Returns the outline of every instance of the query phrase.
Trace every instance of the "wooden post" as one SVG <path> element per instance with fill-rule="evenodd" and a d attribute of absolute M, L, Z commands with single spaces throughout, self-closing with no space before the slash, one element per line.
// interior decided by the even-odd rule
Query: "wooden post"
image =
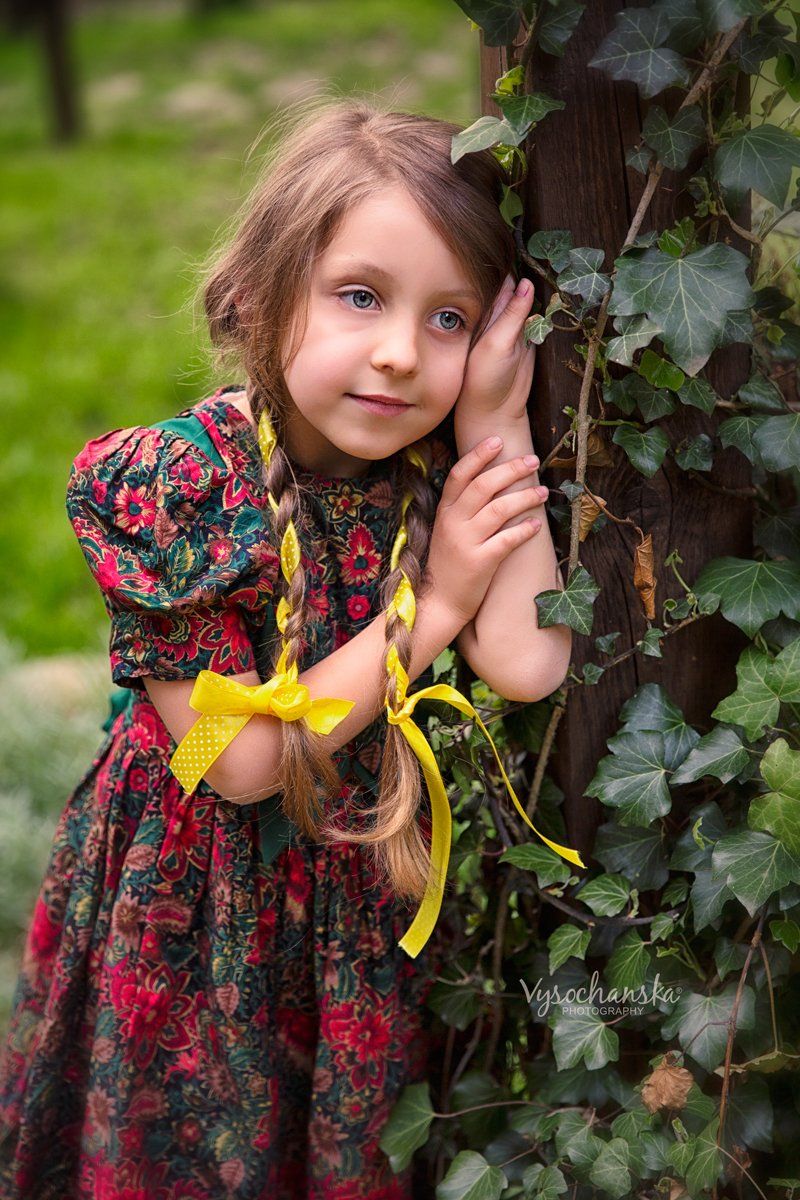
<path fill-rule="evenodd" d="M 526 147 L 529 170 L 524 186 L 525 243 L 536 229 L 569 229 L 575 245 L 605 249 L 605 271 L 611 273 L 642 193 L 645 177 L 625 164 L 625 155 L 638 141 L 647 106 L 632 83 L 615 81 L 587 63 L 613 25 L 621 0 L 605 0 L 587 6 L 562 58 L 534 52 L 525 90 L 540 90 L 566 102 L 564 110 L 551 113 L 534 131 Z M 563 791 L 568 844 L 590 853 L 597 825 L 604 819 L 599 802 L 583 795 L 612 734 L 616 731 L 621 704 L 643 683 L 659 682 L 691 723 L 710 729 L 709 714 L 721 697 L 735 688 L 735 662 L 747 639 L 716 613 L 663 641 L 663 659 L 635 655 L 605 673 L 597 685 L 573 689 L 556 737 L 552 774 Z M 752 501 L 724 495 L 694 480 L 667 458 L 662 469 L 649 480 L 634 469 L 606 431 L 602 433 L 614 466 L 588 469 L 587 482 L 618 517 L 630 517 L 653 541 L 656 570 L 656 625 L 664 598 L 683 594 L 671 570 L 659 565 L 674 548 L 682 554 L 682 577 L 691 585 L 704 563 L 719 555 L 752 557 Z M 620 630 L 617 651 L 642 638 L 646 625 L 633 580 L 634 529 L 610 523 L 582 543 L 581 561 L 603 590 L 595 603 L 591 636 L 574 635 L 573 665 L 578 673 L 586 660 L 602 661 L 592 644 L 595 636 Z M 535 448 L 542 459 L 568 426 L 562 407 L 577 404 L 581 380 L 566 364 L 582 369 L 583 361 L 572 349 L 573 335 L 555 330 L 538 349 L 530 412 Z M 642 229 L 663 229 L 693 210 L 680 188 L 692 173 L 692 162 L 684 172 L 665 171 Z M 743 343 L 715 352 L 704 370 L 716 392 L 728 399 L 748 376 L 749 348 Z M 711 483 L 736 488 L 749 485 L 749 464 L 737 450 L 716 451 Z M 664 424 L 673 446 L 684 436 L 713 432 L 714 418 L 680 404 Z M 487 95 L 508 65 L 504 51 L 481 45 L 481 114 L 502 115 Z M 673 114 L 683 96 L 672 88 L 653 100 Z M 567 469 L 551 469 L 543 480 L 553 490 L 573 474 Z M 569 537 L 553 529 L 559 556 L 566 564 Z M 746 228 L 750 222 L 749 204 L 734 216 Z M 549 290 L 536 279 L 537 300 L 547 302 Z M 726 241 L 747 253 L 747 243 L 726 233 Z M 747 88 L 736 98 L 740 111 L 747 111 Z M 612 375 L 626 372 L 612 364 Z"/>

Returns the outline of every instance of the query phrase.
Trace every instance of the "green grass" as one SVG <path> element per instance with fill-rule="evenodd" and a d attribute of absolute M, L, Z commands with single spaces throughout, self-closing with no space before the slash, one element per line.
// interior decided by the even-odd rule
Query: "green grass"
<path fill-rule="evenodd" d="M 297 97 L 305 86 L 330 84 L 340 94 L 375 92 L 401 106 L 467 123 L 474 119 L 478 98 L 477 40 L 452 0 L 409 0 L 403 6 L 383 0 L 305 0 L 233 7 L 198 20 L 177 4 L 91 6 L 80 15 L 72 36 L 86 126 L 84 139 L 67 149 L 50 144 L 36 45 L 28 38 L 4 41 L 0 48 L 0 315 L 5 349 L 0 367 L 0 400 L 4 421 L 3 470 L 0 474 L 0 554 L 6 582 L 0 628 L 29 654 L 46 654 L 95 647 L 105 613 L 64 513 L 64 490 L 70 461 L 86 440 L 107 430 L 166 417 L 223 381 L 211 378 L 204 327 L 191 312 L 196 268 L 241 200 L 259 166 L 259 154 L 246 164 L 247 150 L 277 107 Z"/>

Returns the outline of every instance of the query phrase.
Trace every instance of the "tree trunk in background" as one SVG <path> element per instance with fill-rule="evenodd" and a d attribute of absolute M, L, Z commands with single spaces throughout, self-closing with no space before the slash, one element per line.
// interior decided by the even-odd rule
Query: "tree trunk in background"
<path fill-rule="evenodd" d="M 80 133 L 80 124 L 75 81 L 69 43 L 69 9 L 68 0 L 37 0 L 33 7 L 34 17 L 43 52 L 43 66 L 49 94 L 53 140 L 61 143 L 74 141 Z"/>
<path fill-rule="evenodd" d="M 525 90 L 540 90 L 566 102 L 565 109 L 548 114 L 526 146 L 529 168 L 522 195 L 525 211 L 524 243 L 538 229 L 565 228 L 572 233 L 573 245 L 603 248 L 607 273 L 623 244 L 644 187 L 645 177 L 625 164 L 625 154 L 638 142 L 647 107 L 633 83 L 616 81 L 586 64 L 624 6 L 615 0 L 588 5 L 561 59 L 536 51 Z M 652 681 L 661 685 L 690 721 L 707 732 L 714 704 L 735 687 L 735 662 L 747 639 L 716 613 L 663 641 L 663 659 L 635 656 L 608 670 L 595 686 L 574 688 L 557 734 L 552 774 L 563 791 L 568 844 L 590 854 L 596 828 L 604 820 L 599 802 L 583 794 L 617 726 L 620 708 L 639 686 Z M 651 480 L 635 470 L 604 428 L 604 440 L 614 466 L 587 469 L 587 483 L 618 518 L 630 517 L 653 541 L 656 578 L 656 626 L 665 597 L 683 594 L 671 570 L 660 563 L 676 547 L 684 561 L 679 571 L 690 586 L 706 561 L 721 555 L 752 557 L 752 510 L 750 498 L 733 498 L 705 487 L 676 466 L 670 456 Z M 595 602 L 592 635 L 574 635 L 573 663 L 578 674 L 583 662 L 599 658 L 592 639 L 619 629 L 617 652 L 639 639 L 647 628 L 633 579 L 634 530 L 611 522 L 581 544 L 581 561 L 603 590 Z M 582 371 L 583 361 L 572 350 L 573 335 L 555 330 L 538 349 L 530 411 L 535 447 L 542 459 L 568 426 L 562 407 L 578 404 L 580 378 L 565 366 L 569 362 Z M 665 228 L 694 210 L 679 192 L 693 170 L 665 171 L 641 230 Z M 749 374 L 750 347 L 740 344 L 715 351 L 704 371 L 722 398 L 731 397 Z M 480 109 L 483 115 L 503 115 L 488 97 L 496 80 L 508 67 L 504 50 L 481 45 Z M 679 403 L 665 425 L 673 447 L 685 436 L 713 435 L 714 419 Z M 716 450 L 710 481 L 733 488 L 750 484 L 750 465 L 737 450 Z M 672 115 L 683 96 L 672 88 L 652 100 Z M 560 560 L 565 566 L 569 548 L 568 531 L 552 530 Z M 574 471 L 551 468 L 542 481 L 554 490 Z M 750 228 L 749 203 L 732 216 L 744 227 Z M 747 81 L 736 102 L 740 112 L 748 111 Z M 547 303 L 549 290 L 535 278 L 537 301 Z M 746 254 L 748 243 L 728 233 L 725 240 Z M 611 363 L 611 374 L 622 377 L 626 370 Z M 606 335 L 615 333 L 609 319 Z"/>

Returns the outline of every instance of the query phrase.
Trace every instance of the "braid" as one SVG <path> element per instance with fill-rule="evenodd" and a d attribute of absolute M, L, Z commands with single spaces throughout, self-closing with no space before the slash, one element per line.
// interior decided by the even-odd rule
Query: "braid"
<path fill-rule="evenodd" d="M 397 665 L 406 672 L 411 660 L 413 625 L 416 601 L 427 590 L 422 568 L 429 546 L 437 496 L 429 480 L 430 447 L 424 442 L 405 448 L 394 487 L 402 497 L 400 525 L 394 546 L 389 571 L 381 588 L 381 604 L 386 613 L 386 649 L 382 665 L 386 675 L 386 702 L 393 710 L 400 701 L 397 684 Z M 381 763 L 377 803 L 374 808 L 358 810 L 361 817 L 375 817 L 373 828 L 366 832 L 336 828 L 337 839 L 373 845 L 373 864 L 382 882 L 391 885 L 396 894 L 418 900 L 422 896 L 429 871 L 430 856 L 417 817 L 422 792 L 418 759 L 398 726 L 389 723 Z"/>
<path fill-rule="evenodd" d="M 280 555 L 283 589 L 277 606 L 276 621 L 282 636 L 280 649 L 276 647 L 273 658 L 273 668 L 277 673 L 300 663 L 307 646 L 304 631 L 311 627 L 312 614 L 306 600 L 306 582 L 295 521 L 304 529 L 305 515 L 292 470 L 265 406 L 258 403 L 258 388 L 248 384 L 248 396 L 254 415 L 258 413 L 258 438 L 264 463 L 265 484 Z M 285 785 L 283 804 L 287 816 L 309 837 L 317 839 L 323 812 L 315 777 L 322 776 L 324 793 L 335 793 L 341 782 L 322 735 L 315 732 L 303 721 L 284 722 L 279 774 Z"/>

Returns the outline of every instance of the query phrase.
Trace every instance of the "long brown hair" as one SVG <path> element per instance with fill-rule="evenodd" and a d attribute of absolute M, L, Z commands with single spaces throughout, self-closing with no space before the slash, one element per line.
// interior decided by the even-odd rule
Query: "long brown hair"
<path fill-rule="evenodd" d="M 434 117 L 384 109 L 372 99 L 322 96 L 301 103 L 301 118 L 274 143 L 260 176 L 237 219 L 234 232 L 206 272 L 202 295 L 212 343 L 221 363 L 233 358 L 245 378 L 254 419 L 266 409 L 278 438 L 265 470 L 266 485 L 277 506 L 271 511 L 278 545 L 290 520 L 303 529 L 303 498 L 281 445 L 291 401 L 282 370 L 298 350 L 308 320 L 307 300 L 315 259 L 324 252 L 349 208 L 386 187 L 402 184 L 464 268 L 481 301 L 482 318 L 472 335 L 472 343 L 481 333 L 505 276 L 515 268 L 514 238 L 499 209 L 506 172 L 490 150 L 473 152 L 451 163 L 451 141 L 463 127 Z M 369 827 L 341 829 L 325 823 L 316 779 L 322 781 L 322 795 L 335 793 L 341 783 L 323 736 L 313 733 L 303 721 L 285 722 L 280 772 L 286 813 L 308 836 L 371 844 L 374 870 L 398 895 L 420 901 L 425 888 L 430 857 L 417 818 L 422 795 L 419 763 L 398 726 L 387 723 L 376 805 L 358 815 L 373 819 Z M 407 454 L 399 453 L 393 466 L 392 494 L 398 497 L 397 526 L 401 499 L 408 491 L 414 497 L 406 512 L 407 540 L 396 567 L 381 583 L 381 604 L 386 611 L 404 572 L 418 600 L 425 590 L 424 571 L 437 499 L 426 474 Z M 284 635 L 290 646 L 287 665 L 300 661 L 305 645 L 302 631 L 311 627 L 302 564 L 287 583 L 279 576 L 292 610 Z M 387 623 L 386 653 L 395 642 L 401 664 L 408 669 L 413 636 L 395 611 Z M 380 668 L 390 704 L 396 708 L 395 675 L 388 676 L 385 653 Z M 430 447 L 423 440 L 415 445 L 426 462 L 431 463 Z M 287 346 L 295 313 L 300 314 L 293 346 Z"/>

